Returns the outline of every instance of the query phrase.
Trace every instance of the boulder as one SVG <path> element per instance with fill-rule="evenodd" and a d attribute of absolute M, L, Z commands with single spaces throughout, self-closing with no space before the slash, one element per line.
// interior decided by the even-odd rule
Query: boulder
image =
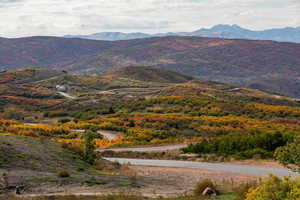
<path fill-rule="evenodd" d="M 217 192 L 213 189 L 209 187 L 207 187 L 202 193 L 203 196 L 216 196 L 217 194 Z"/>

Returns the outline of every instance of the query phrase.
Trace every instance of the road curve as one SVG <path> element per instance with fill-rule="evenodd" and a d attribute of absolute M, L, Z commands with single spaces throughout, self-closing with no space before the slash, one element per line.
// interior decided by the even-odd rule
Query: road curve
<path fill-rule="evenodd" d="M 167 145 L 163 146 L 149 147 L 140 147 L 122 148 L 118 148 L 100 149 L 96 150 L 101 152 L 105 151 L 109 151 L 122 152 L 130 151 L 135 152 L 143 152 L 160 151 L 176 150 L 187 147 L 187 145 L 185 144 L 180 144 L 178 145 Z"/>
<path fill-rule="evenodd" d="M 111 140 L 112 140 L 116 139 L 119 135 L 106 131 L 100 130 L 96 132 L 100 134 L 105 138 Z"/>
<path fill-rule="evenodd" d="M 135 165 L 146 166 L 169 167 L 181 168 L 196 169 L 215 171 L 218 171 L 228 173 L 240 174 L 252 176 L 268 176 L 269 174 L 273 174 L 279 176 L 287 176 L 289 175 L 294 178 L 300 175 L 299 174 L 288 169 L 278 168 L 264 167 L 260 166 L 246 165 L 226 164 L 220 163 L 195 162 L 189 161 L 184 161 L 162 160 L 133 159 L 119 158 L 103 158 L 110 161 L 116 161 L 122 164 L 131 163 L 129 164 Z"/>
<path fill-rule="evenodd" d="M 78 98 L 74 96 L 72 96 L 70 94 L 63 92 L 58 92 L 59 94 L 69 99 L 70 99 L 74 100 Z"/>

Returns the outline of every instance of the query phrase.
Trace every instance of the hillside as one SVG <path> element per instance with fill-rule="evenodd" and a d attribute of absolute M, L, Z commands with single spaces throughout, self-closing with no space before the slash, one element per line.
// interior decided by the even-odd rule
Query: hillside
<path fill-rule="evenodd" d="M 193 77 L 174 72 L 174 71 L 159 69 L 150 67 L 136 66 L 130 66 L 112 70 L 111 70 L 103 74 L 102 77 L 107 78 L 105 77 L 112 79 L 120 78 L 124 78 L 148 82 L 169 83 L 180 83 L 189 81 L 194 79 Z"/>
<path fill-rule="evenodd" d="M 133 96 L 155 95 L 162 88 L 178 82 L 186 82 L 194 78 L 171 71 L 169 71 L 147 67 L 126 67 L 116 70 L 109 71 L 105 74 L 96 76 L 86 75 L 80 75 L 52 70 L 39 68 L 28 68 L 2 72 L 0 75 L 1 80 L 0 85 L 0 117 L 4 118 L 22 120 L 33 122 L 42 118 L 42 112 L 53 110 L 63 110 L 67 111 L 77 109 L 98 107 L 112 100 L 110 96 L 108 100 L 98 96 L 107 93 L 113 93 L 116 89 L 117 95 L 113 95 L 113 98 L 119 98 L 124 95 L 134 94 Z M 70 100 L 70 96 L 75 98 Z"/>
<path fill-rule="evenodd" d="M 27 83 L 38 82 L 42 80 L 49 79 L 62 75 L 65 72 L 60 72 L 55 70 L 38 68 L 28 68 L 24 69 L 14 70 L 0 72 L 0 84 L 22 84 Z"/>
<path fill-rule="evenodd" d="M 90 40 L 74 39 L 70 39 L 55 37 L 29 37 L 27 38 L 18 38 L 14 39 L 0 38 L 0 69 L 5 70 L 9 69 L 9 70 L 21 68 L 35 67 L 52 68 L 63 66 L 75 59 L 85 56 L 90 55 L 101 52 L 109 48 L 111 48 L 112 44 L 104 41 L 96 43 Z"/>
<path fill-rule="evenodd" d="M 215 134 L 213 126 L 206 130 L 205 124 L 201 124 L 205 117 L 212 120 L 219 118 L 241 121 L 238 128 L 233 125 L 234 131 L 241 132 L 243 128 L 250 132 L 252 119 L 269 130 L 271 128 L 266 125 L 267 121 L 273 124 L 282 123 L 286 124 L 291 123 L 299 116 L 299 108 L 300 102 L 292 98 L 277 95 L 254 89 L 245 88 L 213 81 L 198 79 L 174 72 L 148 67 L 131 66 L 113 70 L 98 76 L 76 75 L 69 73 L 38 81 L 24 84 L 1 84 L 0 97 L 2 109 L 0 113 L 1 118 L 18 120 L 32 123 L 36 122 L 47 121 L 53 125 L 58 119 L 67 118 L 75 121 L 63 125 L 72 128 L 91 127 L 110 130 L 122 131 L 124 135 L 133 136 L 128 138 L 129 143 L 147 144 L 147 138 L 151 136 L 151 142 L 156 143 L 170 143 L 204 135 Z M 31 127 L 12 126 L 2 130 L 20 134 L 32 134 Z M 18 70 L 16 80 L 22 80 L 28 69 Z M 66 138 L 76 141 L 76 137 L 64 132 Z M 66 88 L 63 93 L 56 89 L 57 84 Z M 220 134 L 230 133 L 231 128 L 226 127 L 227 131 L 223 132 L 217 128 Z M 194 121 L 199 121 L 201 128 L 194 127 Z M 48 70 L 40 69 L 33 69 L 40 72 L 48 73 Z M 16 74 L 15 71 L 8 71 L 3 74 Z M 243 127 L 244 117 L 248 118 L 245 122 L 248 127 Z M 282 127 L 275 125 L 277 129 L 283 131 Z M 263 127 L 257 127 L 259 131 L 263 131 Z M 177 126 L 176 122 L 185 124 Z M 76 97 L 68 99 L 68 95 Z M 44 133 L 38 129 L 38 134 Z M 89 125 L 84 123 L 91 123 L 95 125 Z M 140 117 L 145 118 L 140 122 Z M 165 122 L 165 118 L 171 120 Z M 115 142 L 125 142 L 119 140 Z M 55 135 L 52 137 L 61 137 Z"/>
<path fill-rule="evenodd" d="M 94 73 L 100 73 L 108 70 L 114 68 L 122 67 L 128 65 L 145 65 L 168 69 L 181 72 L 206 79 L 219 81 L 234 84 L 239 84 L 245 86 L 249 86 L 261 79 L 268 80 L 289 79 L 298 77 L 300 72 L 299 66 L 300 60 L 298 53 L 300 50 L 300 44 L 284 43 L 265 41 L 232 40 L 192 37 L 163 37 L 113 42 L 58 38 L 37 37 L 35 38 L 7 39 L 1 39 L 1 43 L 6 46 L 5 51 L 0 51 L 0 58 L 2 69 L 13 68 L 17 66 L 42 66 L 46 68 L 51 68 L 89 74 Z M 282 93 L 286 95 L 296 95 L 288 90 Z M 20 47 L 14 48 L 17 43 Z M 272 88 L 266 90 L 274 91 Z M 280 87 L 280 81 L 277 86 Z"/>
<path fill-rule="evenodd" d="M 30 170 L 40 172 L 50 172 L 55 173 L 60 170 L 66 170 L 75 171 L 80 167 L 88 169 L 90 166 L 79 158 L 81 157 L 67 150 L 62 148 L 58 143 L 52 142 L 42 138 L 38 139 L 27 137 L 17 137 L 13 135 L 0 135 L 0 150 L 0 158 L 1 162 L 0 165 L 1 169 L 20 170 Z"/>
<path fill-rule="evenodd" d="M 198 158 L 204 161 L 231 161 L 235 159 L 267 158 L 273 160 L 274 151 L 288 144 L 288 140 L 298 136 L 300 128 L 299 118 L 300 114 L 300 103 L 294 99 L 257 90 L 206 80 L 201 80 L 178 73 L 149 67 L 132 66 L 112 70 L 101 75 L 93 76 L 51 71 L 37 68 L 3 72 L 3 76 L 15 75 L 13 80 L 20 80 L 0 84 L 1 119 L 14 119 L 19 121 L 0 120 L 0 173 L 6 173 L 10 184 L 14 186 L 23 184 L 26 189 L 25 194 L 44 194 L 61 192 L 76 193 L 80 192 L 89 193 L 119 191 L 123 189 L 142 192 L 153 191 L 154 187 L 169 194 L 181 188 L 182 191 L 192 191 L 195 183 L 182 187 L 182 183 L 163 172 L 153 176 L 144 166 L 142 172 L 147 171 L 147 177 L 144 173 L 138 174 L 133 165 L 122 165 L 97 159 L 93 166 L 83 161 L 85 151 L 81 148 L 87 143 L 82 130 L 92 131 L 93 143 L 102 157 L 127 156 L 135 158 L 141 156 L 158 159 L 189 160 L 179 151 L 170 153 L 160 152 L 149 154 L 144 152 L 119 154 L 113 151 L 103 152 L 105 148 L 124 147 L 135 147 L 151 145 L 161 147 L 178 144 L 182 147 L 191 144 L 197 144 L 195 148 L 191 145 L 184 152 L 199 153 Z M 225 150 L 215 155 L 201 154 L 198 147 L 209 141 L 219 141 L 224 139 L 227 143 Z M 72 176 L 63 178 L 58 175 L 60 171 L 66 171 Z M 36 77 L 36 74 L 45 79 L 29 82 L 30 77 Z M 57 89 L 56 85 L 65 86 L 64 93 Z M 105 134 L 113 135 L 114 139 L 108 139 Z M 249 140 L 252 146 L 247 146 Z M 26 73 L 35 71 L 39 73 Z M 220 175 L 219 171 L 216 180 Z"/>
<path fill-rule="evenodd" d="M 99 74 L 111 69 L 116 68 L 133 65 L 138 66 L 151 66 L 159 68 L 167 69 L 199 77 L 204 79 L 256 88 L 256 83 L 262 81 L 272 81 L 276 86 L 270 87 L 266 84 L 262 89 L 273 92 L 277 92 L 295 97 L 299 97 L 290 84 L 286 89 L 278 91 L 276 88 L 284 86 L 287 80 L 298 79 L 300 72 L 300 60 L 299 56 L 300 49 L 300 45 L 295 43 L 281 43 L 270 41 L 258 41 L 240 40 L 220 39 L 193 37 L 161 37 L 111 42 L 107 41 L 97 41 L 78 39 L 71 39 L 51 37 L 34 37 L 30 38 L 10 39 L 1 38 L 0 41 L 1 46 L 0 51 L 0 64 L 2 70 L 9 69 L 15 69 L 20 66 L 25 67 L 39 67 L 62 70 L 84 74 Z M 296 84 L 296 90 L 299 90 Z"/>
<path fill-rule="evenodd" d="M 38 68 L 22 69 L 14 71 L 3 72 L 1 75 L 5 81 L 0 84 L 0 117 L 7 119 L 11 119 L 24 120 L 28 122 L 35 122 L 43 119 L 43 115 L 48 112 L 58 112 L 57 117 L 65 116 L 75 111 L 81 112 L 86 109 L 96 109 L 104 106 L 104 110 L 113 103 L 121 102 L 125 99 L 146 98 L 151 98 L 169 96 L 179 96 L 209 98 L 224 100 L 234 98 L 234 99 L 244 101 L 269 103 L 279 105 L 299 105 L 294 99 L 265 92 L 258 90 L 211 81 L 198 79 L 172 71 L 165 70 L 149 67 L 142 67 L 132 66 L 118 69 L 114 69 L 100 75 L 95 76 L 87 75 L 79 75 L 52 70 Z M 64 88 L 63 90 L 57 89 L 58 86 Z"/>
<path fill-rule="evenodd" d="M 155 68 L 151 67 L 135 66 L 128 66 L 126 67 L 122 67 L 118 69 L 114 69 L 110 70 L 105 73 L 95 76 L 88 75 L 66 74 L 41 81 L 38 84 L 38 86 L 47 88 L 53 90 L 55 90 L 56 85 L 62 85 L 66 86 L 67 90 L 73 92 L 96 92 L 121 88 L 141 88 L 162 87 L 172 83 L 180 83 L 187 82 L 195 78 L 172 71 Z"/>
<path fill-rule="evenodd" d="M 0 199 L 18 199 L 9 195 L 18 187 L 21 188 L 20 192 L 30 194 L 51 194 L 63 192 L 74 193 L 81 191 L 89 192 L 93 193 L 97 192 L 118 191 L 125 187 L 128 189 L 135 189 L 140 183 L 144 187 L 151 187 L 150 183 L 143 184 L 145 179 L 137 180 L 133 180 L 129 177 L 120 173 L 122 171 L 118 165 L 98 158 L 97 165 L 92 165 L 83 160 L 79 152 L 70 150 L 60 143 L 52 141 L 50 138 L 42 137 L 35 137 L 23 136 L 5 133 L 0 132 L 0 171 L 1 175 L 0 186 Z M 59 175 L 67 173 L 69 176 Z M 25 197 L 23 199 L 31 199 L 33 198 Z M 1 130 L 3 128 L 1 123 Z M 5 181 L 3 173 L 5 175 Z"/>
<path fill-rule="evenodd" d="M 300 83 L 300 79 L 298 77 L 287 79 L 282 78 L 274 79 L 264 79 L 255 81 L 247 86 L 249 87 L 261 90 L 270 91 L 277 92 L 275 93 L 282 94 L 287 94 L 294 97 L 300 97 L 300 89 L 299 91 Z"/>

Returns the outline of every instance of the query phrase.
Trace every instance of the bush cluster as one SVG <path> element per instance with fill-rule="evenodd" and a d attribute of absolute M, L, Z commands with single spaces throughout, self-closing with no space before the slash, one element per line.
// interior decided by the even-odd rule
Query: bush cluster
<path fill-rule="evenodd" d="M 233 156 L 237 158 L 242 159 L 252 158 L 258 156 L 261 158 L 265 158 L 272 157 L 273 153 L 277 147 L 281 147 L 287 144 L 289 138 L 281 133 L 277 132 L 272 132 L 268 133 L 246 134 L 231 134 L 224 136 L 211 139 L 203 140 L 201 143 L 193 144 L 182 150 L 186 153 L 212 154 L 216 154 L 220 156 Z"/>

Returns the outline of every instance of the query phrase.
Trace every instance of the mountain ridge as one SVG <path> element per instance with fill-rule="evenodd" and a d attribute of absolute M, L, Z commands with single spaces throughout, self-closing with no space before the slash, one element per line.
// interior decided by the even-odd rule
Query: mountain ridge
<path fill-rule="evenodd" d="M 88 35 L 66 35 L 63 37 L 70 38 L 78 38 L 98 40 L 116 41 L 121 40 L 129 40 L 134 39 L 155 37 L 174 36 L 185 36 L 208 37 L 212 37 L 228 39 L 239 39 L 262 40 L 272 40 L 282 42 L 293 42 L 300 43 L 300 27 L 292 27 L 276 28 L 261 30 L 252 30 L 241 27 L 235 24 L 233 25 L 220 24 L 214 26 L 210 28 L 203 28 L 190 32 L 172 32 L 151 34 L 139 32 L 132 33 L 112 32 L 101 32 Z"/>

